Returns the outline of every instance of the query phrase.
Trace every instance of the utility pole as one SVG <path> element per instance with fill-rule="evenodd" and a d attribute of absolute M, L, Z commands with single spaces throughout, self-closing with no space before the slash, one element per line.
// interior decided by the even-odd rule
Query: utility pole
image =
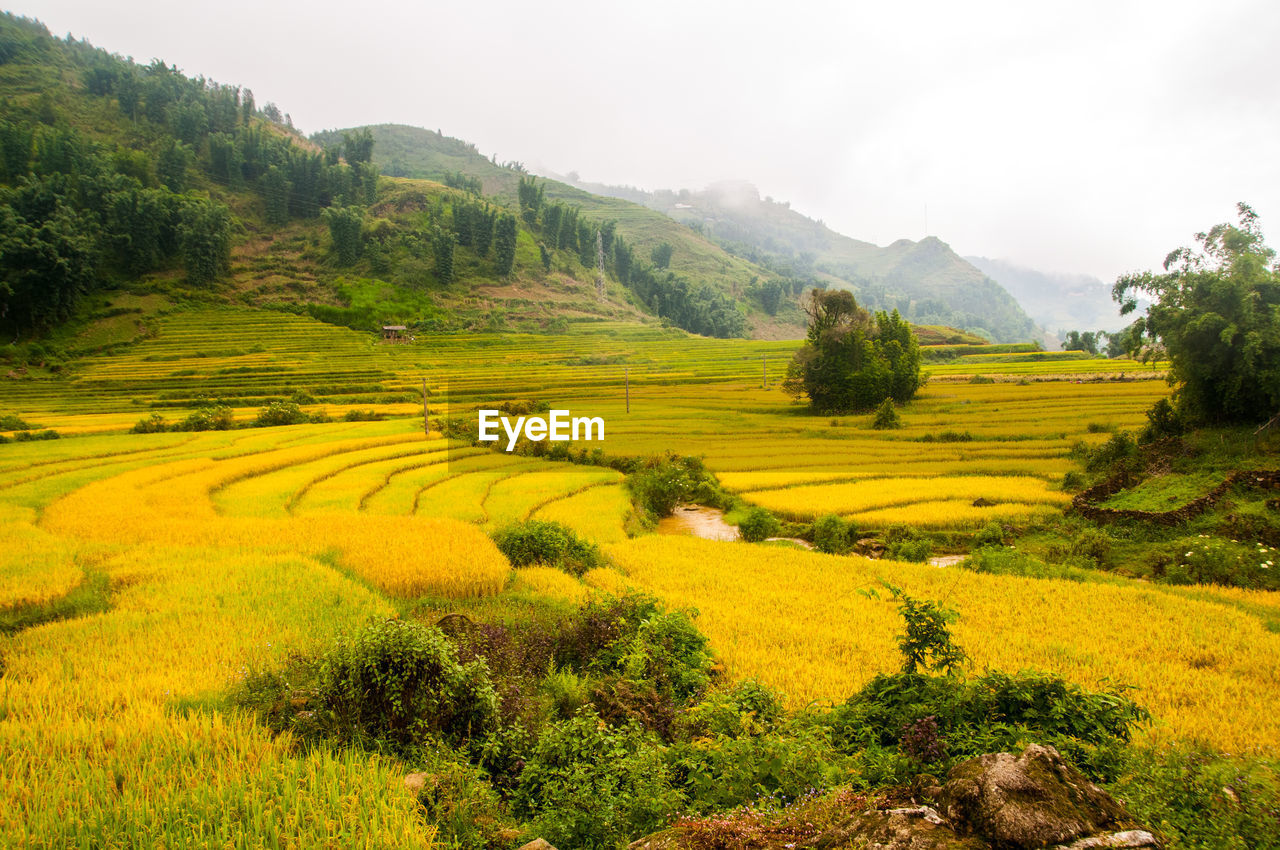
<path fill-rule="evenodd" d="M 629 396 L 629 366 L 625 366 L 624 369 L 625 393 L 626 403 L 626 413 L 629 413 L 630 409 Z"/>
<path fill-rule="evenodd" d="M 429 438 L 431 437 L 431 423 L 429 419 L 426 419 L 426 390 L 426 377 L 422 378 L 422 434 Z"/>

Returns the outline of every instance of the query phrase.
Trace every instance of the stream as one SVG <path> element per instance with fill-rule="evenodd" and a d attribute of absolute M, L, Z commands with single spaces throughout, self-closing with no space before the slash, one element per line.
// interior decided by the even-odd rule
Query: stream
<path fill-rule="evenodd" d="M 710 540 L 727 541 L 741 540 L 738 528 L 724 521 L 724 511 L 713 507 L 698 505 L 678 506 L 672 515 L 659 520 L 657 530 L 658 534 L 692 536 Z M 930 557 L 926 563 L 936 567 L 950 567 L 962 561 L 966 556 L 953 554 Z M 788 541 L 810 550 L 814 547 L 807 541 L 797 538 L 773 537 L 768 541 Z"/>

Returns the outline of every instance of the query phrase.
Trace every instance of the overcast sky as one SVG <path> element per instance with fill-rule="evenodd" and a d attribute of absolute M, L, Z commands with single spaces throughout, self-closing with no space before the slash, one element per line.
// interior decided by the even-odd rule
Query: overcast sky
<path fill-rule="evenodd" d="M 131 0 L 6 0 L 8 9 L 142 62 L 158 57 L 188 72 L 252 88 L 260 105 L 275 101 L 304 132 L 388 121 L 423 126 L 474 142 L 484 153 L 596 181 L 659 188 L 701 187 L 716 180 L 740 179 L 851 236 L 880 243 L 935 234 L 961 253 L 1003 258 L 1045 270 L 1087 272 L 1109 280 L 1124 271 L 1154 267 L 1197 231 L 1233 217 L 1236 200 L 1254 205 L 1273 244 L 1280 244 L 1280 7 L 1275 0 L 1069 3 L 851 2 L 508 2 L 302 2 L 269 0 L 184 3 Z"/>

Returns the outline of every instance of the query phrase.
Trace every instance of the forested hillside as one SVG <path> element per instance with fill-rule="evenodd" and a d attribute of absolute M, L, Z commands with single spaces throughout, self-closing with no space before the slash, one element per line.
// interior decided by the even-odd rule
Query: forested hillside
<path fill-rule="evenodd" d="M 785 325 L 761 304 L 759 288 L 779 277 L 734 258 L 649 210 L 633 208 L 679 235 L 656 259 L 626 215 L 577 191 L 530 180 L 522 205 L 517 195 L 519 172 L 489 197 L 473 179 L 416 180 L 380 177 L 372 159 L 380 141 L 367 131 L 343 134 L 320 145 L 303 138 L 274 103 L 259 107 L 250 90 L 188 75 L 160 60 L 142 66 L 82 41 L 54 39 L 40 23 L 4 14 L 0 23 L 0 325 L 14 342 L 4 353 L 10 363 L 57 366 L 64 357 L 146 336 L 151 316 L 194 302 L 228 302 L 302 313 L 368 331 L 387 323 L 408 325 L 410 332 L 469 328 L 555 330 L 574 320 L 660 321 L 709 336 L 785 335 Z M 784 312 L 796 320 L 798 289 L 788 281 Z"/>

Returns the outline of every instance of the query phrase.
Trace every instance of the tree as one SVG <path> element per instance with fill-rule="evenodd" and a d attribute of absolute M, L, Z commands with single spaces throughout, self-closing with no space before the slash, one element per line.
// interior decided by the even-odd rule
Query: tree
<path fill-rule="evenodd" d="M 358 164 L 371 162 L 375 140 L 371 132 L 367 127 L 353 134 L 343 134 L 343 149 L 345 157 L 348 163 L 354 166 Z"/>
<path fill-rule="evenodd" d="M 655 267 L 659 269 L 665 269 L 669 267 L 674 249 L 670 243 L 662 242 L 651 250 L 651 258 Z"/>
<path fill-rule="evenodd" d="M 1188 423 L 1250 423 L 1264 420 L 1280 411 L 1280 267 L 1274 263 L 1275 252 L 1266 246 L 1253 209 L 1240 202 L 1238 224 L 1222 223 L 1195 237 L 1200 249 L 1178 248 L 1166 257 L 1163 273 L 1144 272 L 1120 277 L 1113 288 L 1113 296 L 1121 305 L 1122 316 L 1136 310 L 1138 293 L 1145 293 L 1154 300 L 1145 317 L 1137 321 L 1126 335 L 1135 354 L 1151 343 L 1162 345 L 1170 363 L 1169 382 L 1175 386 L 1176 412 Z"/>
<path fill-rule="evenodd" d="M 813 289 L 807 307 L 809 323 L 806 341 L 789 366 L 784 388 L 795 396 L 807 396 L 815 411 L 821 413 L 846 413 L 872 410 L 887 398 L 903 404 L 914 396 L 921 382 L 919 345 L 910 327 L 895 310 L 890 314 L 880 311 L 873 316 L 858 305 L 852 293 L 842 290 L 827 291 Z"/>
<path fill-rule="evenodd" d="M 230 211 L 225 205 L 213 201 L 197 200 L 188 201 L 181 211 L 178 233 L 181 250 L 189 281 L 194 284 L 208 283 L 228 273 L 230 269 L 230 252 L 232 236 L 232 219 Z"/>
<path fill-rule="evenodd" d="M 433 234 L 432 241 L 432 248 L 434 256 L 436 276 L 440 283 L 446 286 L 454 281 L 454 253 L 456 244 L 456 236 L 449 230 L 438 227 Z"/>
<path fill-rule="evenodd" d="M 1099 345 L 1101 334 L 1090 332 L 1081 332 L 1073 330 L 1065 335 L 1063 342 L 1063 351 L 1082 351 L 1095 355 L 1099 353 Z"/>
<path fill-rule="evenodd" d="M 339 264 L 346 266 L 355 263 L 359 258 L 362 248 L 362 238 L 363 216 L 360 210 L 355 207 L 327 207 L 322 213 L 328 224 L 334 252 L 337 256 Z"/>
<path fill-rule="evenodd" d="M 494 240 L 496 269 L 499 275 L 505 276 L 510 274 L 514 267 L 518 234 L 515 216 L 504 214 L 497 221 Z"/>

